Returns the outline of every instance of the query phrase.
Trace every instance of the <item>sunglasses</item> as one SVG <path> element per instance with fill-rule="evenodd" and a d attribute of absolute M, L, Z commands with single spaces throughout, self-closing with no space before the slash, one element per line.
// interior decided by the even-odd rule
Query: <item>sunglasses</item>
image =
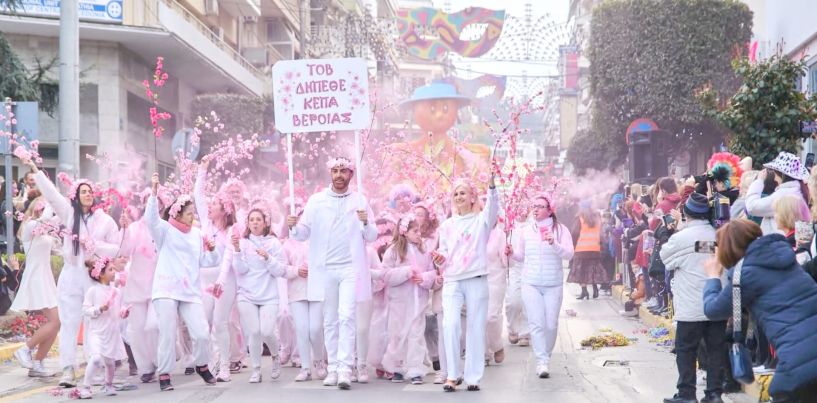
<path fill-rule="evenodd" d="M 545 209 L 550 207 L 548 205 L 534 204 L 532 207 L 535 209 Z"/>

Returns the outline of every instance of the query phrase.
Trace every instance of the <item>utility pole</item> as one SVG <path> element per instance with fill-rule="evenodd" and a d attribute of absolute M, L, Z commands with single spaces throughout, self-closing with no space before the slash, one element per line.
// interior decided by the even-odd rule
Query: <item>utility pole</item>
<path fill-rule="evenodd" d="M 299 9 L 300 31 L 299 35 L 300 43 L 300 59 L 307 59 L 308 57 L 306 35 L 309 28 L 307 24 L 307 14 L 309 10 L 309 5 L 307 2 L 310 0 L 299 0 Z"/>
<path fill-rule="evenodd" d="M 60 68 L 59 77 L 59 151 L 58 170 L 79 177 L 79 119 L 80 115 L 79 104 L 79 34 L 78 1 L 61 1 L 60 7 L 59 56 L 59 64 Z"/>

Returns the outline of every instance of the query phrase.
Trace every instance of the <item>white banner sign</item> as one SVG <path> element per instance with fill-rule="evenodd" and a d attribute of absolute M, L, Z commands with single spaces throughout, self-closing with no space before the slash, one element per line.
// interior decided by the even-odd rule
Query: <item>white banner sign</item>
<path fill-rule="evenodd" d="M 367 128 L 371 123 L 367 65 L 363 59 L 354 58 L 344 59 L 311 59 L 279 61 L 273 67 L 274 108 L 276 129 L 284 133 L 355 130 Z"/>
<path fill-rule="evenodd" d="M 113 23 L 123 23 L 123 9 L 122 0 L 68 0 L 71 1 L 78 1 L 78 14 L 80 20 Z M 21 5 L 16 8 L 16 14 L 23 15 L 53 17 L 58 18 L 60 15 L 60 0 L 22 0 Z M 0 0 L 0 11 L 5 12 L 11 12 L 5 1 Z"/>

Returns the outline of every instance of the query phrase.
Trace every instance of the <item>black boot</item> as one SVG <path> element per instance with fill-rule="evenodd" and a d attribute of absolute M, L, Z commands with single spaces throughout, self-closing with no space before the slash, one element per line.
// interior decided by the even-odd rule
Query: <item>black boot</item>
<path fill-rule="evenodd" d="M 586 286 L 584 286 L 583 285 L 581 294 L 577 297 L 577 300 L 587 299 L 589 298 L 589 294 Z"/>
<path fill-rule="evenodd" d="M 677 394 L 676 394 L 671 398 L 667 398 L 663 399 L 663 403 L 698 403 L 697 399 L 695 398 L 684 398 Z"/>
<path fill-rule="evenodd" d="M 196 373 L 198 373 L 205 382 L 206 384 L 211 385 L 215 385 L 217 381 L 216 379 L 209 370 L 208 365 L 198 366 L 195 369 Z"/>
<path fill-rule="evenodd" d="M 599 295 L 599 289 L 597 285 L 595 284 L 592 285 L 593 289 L 593 293 L 592 297 L 593 299 L 597 299 Z"/>

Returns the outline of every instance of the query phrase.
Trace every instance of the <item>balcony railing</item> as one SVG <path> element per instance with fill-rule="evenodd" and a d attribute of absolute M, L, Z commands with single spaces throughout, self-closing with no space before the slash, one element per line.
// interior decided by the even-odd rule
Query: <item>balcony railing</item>
<path fill-rule="evenodd" d="M 256 76 L 261 79 L 265 79 L 265 75 L 224 40 L 218 33 L 214 31 L 206 24 L 199 19 L 187 9 L 175 0 L 160 0 L 171 9 L 181 15 L 183 19 L 192 25 L 208 38 L 220 49 L 226 53 L 239 64 Z"/>

